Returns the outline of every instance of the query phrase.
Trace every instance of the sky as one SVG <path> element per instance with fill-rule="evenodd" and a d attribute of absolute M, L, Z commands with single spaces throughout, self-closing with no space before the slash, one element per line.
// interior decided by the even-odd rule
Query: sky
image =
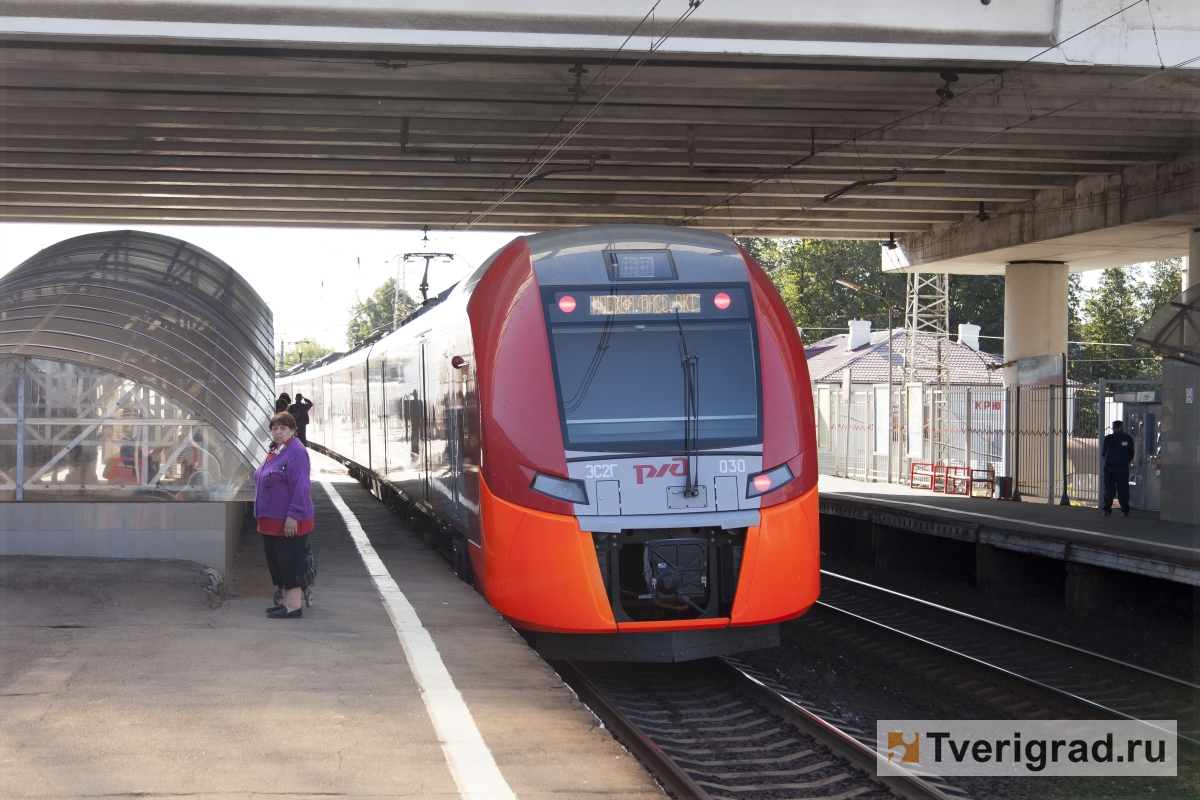
<path fill-rule="evenodd" d="M 519 233 L 474 232 L 458 233 L 430 231 L 428 243 L 422 243 L 422 232 L 401 230 L 137 225 L 138 229 L 183 239 L 217 256 L 241 274 L 266 301 L 274 315 L 276 349 L 281 338 L 289 343 L 308 336 L 334 349 L 345 350 L 345 329 L 352 303 L 368 296 L 389 277 L 396 276 L 403 254 L 422 251 L 452 253 L 456 256 L 451 262 L 433 261 L 430 268 L 430 297 L 451 286 Z M 71 237 L 130 226 L 62 224 L 0 223 L 0 277 L 44 248 Z M 424 266 L 424 259 L 410 262 L 400 271 L 404 287 L 419 301 L 418 288 Z"/>

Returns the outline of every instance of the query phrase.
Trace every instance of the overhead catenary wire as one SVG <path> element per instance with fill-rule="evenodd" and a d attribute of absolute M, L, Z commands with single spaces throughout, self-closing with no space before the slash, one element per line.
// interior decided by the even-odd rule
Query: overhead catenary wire
<path fill-rule="evenodd" d="M 1068 341 L 1067 345 L 1096 346 L 1140 347 L 1140 345 L 1129 343 L 1100 342 L 1092 341 Z M 979 334 L 977 338 L 984 338 L 991 339 L 1002 340 L 1006 337 L 1000 336 Z"/>
<path fill-rule="evenodd" d="M 467 223 L 463 230 L 469 230 L 524 187 L 539 171 L 548 162 L 595 116 L 608 100 L 669 38 L 700 6 L 703 0 L 688 0 L 688 7 L 663 35 L 652 42 L 647 52 L 636 62 L 629 69 L 554 146 L 538 163 L 525 174 L 515 187 L 510 190 L 502 197 Z M 657 0 L 638 27 L 652 14 L 662 0 Z M 633 38 L 634 32 L 627 37 L 626 42 Z M 558 124 L 565 118 L 565 114 Z"/>
<path fill-rule="evenodd" d="M 739 191 L 728 193 L 723 199 L 712 202 L 681 218 L 677 225 L 684 225 L 782 175 L 791 173 L 794 168 L 812 160 L 817 156 L 838 150 L 846 145 L 895 128 L 921 115 L 944 107 L 955 100 L 971 94 L 1002 79 L 1007 75 L 1022 69 L 1038 59 L 1140 4 L 1144 0 L 1137 0 L 1035 54 L 1014 66 L 1003 70 L 987 79 L 956 94 L 949 100 L 943 99 L 889 122 L 843 139 L 831 145 L 818 149 L 814 146 L 809 153 L 798 158 L 774 172 L 752 181 Z M 838 197 L 844 196 L 852 192 L 841 192 Z M 749 230 L 761 229 L 761 224 Z M 795 213 L 812 209 L 807 208 Z"/>
<path fill-rule="evenodd" d="M 500 184 L 485 196 L 481 202 L 485 202 L 498 191 L 502 190 L 507 183 L 515 178 L 521 169 L 528 166 L 537 155 L 546 142 L 559 128 L 571 112 L 579 103 L 580 98 L 586 94 L 596 82 L 606 75 L 607 71 L 618 56 L 641 28 L 652 15 L 663 0 L 657 0 L 612 54 L 609 59 L 581 92 L 576 93 L 567 109 L 547 132 L 521 164 Z M 501 123 L 472 146 L 472 149 L 501 127 Z M 526 173 L 532 175 L 536 173 L 536 168 Z M 469 219 L 472 212 L 467 212 L 464 218 Z M 459 223 L 455 223 L 451 228 L 456 229 Z M 473 221 L 467 229 L 473 226 Z"/>

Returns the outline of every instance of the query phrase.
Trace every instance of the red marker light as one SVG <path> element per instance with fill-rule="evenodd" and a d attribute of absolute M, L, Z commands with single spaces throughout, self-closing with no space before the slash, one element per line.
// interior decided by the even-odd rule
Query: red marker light
<path fill-rule="evenodd" d="M 571 296 L 567 295 L 562 297 L 558 302 L 558 306 L 562 312 L 567 313 L 573 312 L 577 306 L 576 300 Z"/>
<path fill-rule="evenodd" d="M 726 292 L 718 292 L 713 299 L 714 305 L 719 309 L 723 310 L 728 308 L 731 304 L 731 298 Z"/>
<path fill-rule="evenodd" d="M 760 492 L 765 492 L 772 486 L 772 479 L 766 474 L 756 476 L 753 480 L 754 489 Z"/>

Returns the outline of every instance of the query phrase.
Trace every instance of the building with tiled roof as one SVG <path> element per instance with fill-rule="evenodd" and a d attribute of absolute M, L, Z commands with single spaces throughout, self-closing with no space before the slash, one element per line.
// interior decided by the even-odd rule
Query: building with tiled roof
<path fill-rule="evenodd" d="M 849 349 L 850 333 L 835 335 L 805 346 L 811 382 L 815 384 L 842 384 L 844 371 L 850 369 L 852 384 L 886 384 L 888 380 L 888 333 L 884 331 L 869 332 L 869 341 L 862 336 L 863 343 L 854 349 Z M 977 350 L 965 343 L 951 339 L 948 343 L 948 379 L 949 385 L 1002 387 L 1004 374 L 997 367 L 1003 362 L 999 356 Z M 897 328 L 893 333 L 892 351 L 893 379 L 898 384 L 905 382 L 907 331 Z M 936 338 L 930 334 L 918 334 L 918 347 L 936 348 Z M 919 376 L 925 382 L 933 382 L 933 374 Z"/>
<path fill-rule="evenodd" d="M 805 347 L 812 387 L 817 429 L 818 471 L 866 480 L 906 479 L 908 463 L 932 457 L 931 428 L 936 377 L 934 370 L 919 372 L 916 378 L 923 386 L 908 385 L 906 370 L 907 332 L 899 328 L 892 333 L 892 413 L 888 408 L 888 332 L 871 330 L 869 321 L 851 321 L 848 332 L 823 339 Z M 1001 458 L 1004 412 L 1002 358 L 971 347 L 969 333 L 979 328 L 965 325 L 961 341 L 945 340 L 948 387 L 945 423 L 951 462 L 968 461 L 976 467 L 997 466 Z M 932 334 L 918 334 L 917 345 L 925 349 L 923 360 L 934 361 L 938 339 Z M 889 456 L 894 464 L 889 474 Z"/>

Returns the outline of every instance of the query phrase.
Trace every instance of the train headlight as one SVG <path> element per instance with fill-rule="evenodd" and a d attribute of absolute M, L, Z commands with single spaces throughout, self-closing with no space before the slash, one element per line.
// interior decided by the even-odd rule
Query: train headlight
<path fill-rule="evenodd" d="M 782 487 L 791 481 L 794 477 L 786 463 L 773 469 L 749 476 L 747 483 L 746 497 L 751 498 L 759 496 Z"/>
<path fill-rule="evenodd" d="M 543 474 L 538 472 L 530 486 L 533 490 L 553 498 L 576 504 L 587 505 L 589 504 L 585 485 L 583 481 L 559 478 Z"/>

